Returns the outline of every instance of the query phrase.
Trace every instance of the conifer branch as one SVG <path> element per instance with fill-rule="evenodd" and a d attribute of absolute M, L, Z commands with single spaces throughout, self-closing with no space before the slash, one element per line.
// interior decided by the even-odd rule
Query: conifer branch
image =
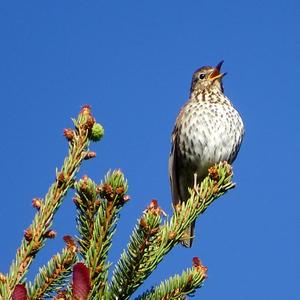
<path fill-rule="evenodd" d="M 145 267 L 155 262 L 155 257 L 151 256 L 153 245 L 157 235 L 161 221 L 161 212 L 157 205 L 156 200 L 153 200 L 145 211 L 143 216 L 139 221 L 132 234 L 130 242 L 128 245 L 127 251 L 124 250 L 114 272 L 109 291 L 109 299 L 128 299 L 129 297 L 145 279 L 149 274 L 149 270 Z"/>
<path fill-rule="evenodd" d="M 101 299 L 106 291 L 103 290 L 107 289 L 107 283 L 108 269 L 110 265 L 107 260 L 108 252 L 111 247 L 113 234 L 115 233 L 116 226 L 119 216 L 120 211 L 124 205 L 129 200 L 129 196 L 126 193 L 128 189 L 127 182 L 123 174 L 119 169 L 112 172 L 108 172 L 103 183 L 98 186 L 99 195 L 101 199 L 99 208 L 95 217 L 95 221 L 90 246 L 86 254 L 86 263 L 89 268 L 91 277 L 92 287 L 90 298 Z"/>
<path fill-rule="evenodd" d="M 79 245 L 79 252 L 84 259 L 86 258 L 86 253 L 90 247 L 91 240 L 93 235 L 95 215 L 100 205 L 100 199 L 97 199 L 97 193 L 96 189 L 97 187 L 94 181 L 92 181 L 89 177 L 85 175 L 79 181 L 75 183 L 75 187 L 77 192 L 73 200 L 76 205 L 77 213 L 76 217 L 77 227 L 79 234 L 77 241 Z"/>
<path fill-rule="evenodd" d="M 75 177 L 83 160 L 90 159 L 96 156 L 95 152 L 88 151 L 90 141 L 98 141 L 103 135 L 103 129 L 101 125 L 96 123 L 89 106 L 84 106 L 80 112 L 77 120 L 73 120 L 76 129 L 65 129 L 64 134 L 69 143 L 69 152 L 60 170 L 56 172 L 55 182 L 51 185 L 44 199 L 34 198 L 31 205 L 38 210 L 31 224 L 26 230 L 19 249 L 7 275 L 0 273 L 0 300 L 15 298 L 22 294 L 23 299 L 41 299 L 56 295 L 53 299 L 97 299 L 104 300 L 128 299 L 155 269 L 166 254 L 184 238 L 185 231 L 208 207 L 211 203 L 234 186 L 232 182 L 232 169 L 225 161 L 210 168 L 208 176 L 198 185 L 196 178 L 194 187 L 189 189 L 190 197 L 186 202 L 180 203 L 173 207 L 173 215 L 169 218 L 163 219 L 166 215 L 154 199 L 146 209 L 134 229 L 129 242 L 114 269 L 110 284 L 108 280 L 108 270 L 110 266 L 108 259 L 108 253 L 112 245 L 112 240 L 120 214 L 122 208 L 129 199 L 127 181 L 120 169 L 107 173 L 103 182 L 99 186 L 86 175 L 76 182 Z M 77 211 L 78 247 L 70 236 L 63 237 L 67 245 L 60 253 L 52 257 L 48 263 L 40 269 L 33 282 L 25 286 L 25 276 L 32 261 L 38 252 L 44 245 L 47 239 L 55 237 L 56 233 L 51 229 L 54 216 L 68 190 L 73 187 L 77 188 L 74 200 Z M 193 267 L 188 269 L 181 274 L 173 276 L 139 296 L 136 300 L 152 300 L 186 299 L 186 295 L 191 295 L 201 286 L 206 277 L 207 268 L 203 266 L 198 258 L 193 258 Z M 84 261 L 75 264 L 78 251 Z M 68 279 L 72 271 L 72 284 Z"/>
<path fill-rule="evenodd" d="M 56 172 L 56 179 L 48 191 L 35 216 L 31 225 L 25 230 L 24 237 L 19 248 L 15 259 L 11 265 L 3 293 L 4 299 L 9 299 L 14 288 L 25 276 L 32 261 L 39 250 L 43 247 L 45 242 L 48 237 L 47 233 L 50 229 L 52 224 L 54 215 L 61 203 L 69 188 L 73 186 L 75 176 L 79 169 L 79 167 L 83 160 L 89 158 L 89 152 L 87 152 L 90 140 L 99 140 L 103 134 L 103 129 L 100 124 L 96 124 L 89 106 L 84 106 L 80 112 L 77 120 L 73 120 L 75 126 L 75 130 L 69 129 L 65 129 L 64 134 L 69 142 L 69 154 L 65 159 L 63 165 L 60 170 Z"/>
<path fill-rule="evenodd" d="M 76 254 L 77 250 L 75 244 L 70 244 L 63 249 L 61 253 L 57 253 L 56 255 L 51 258 L 47 265 L 40 268 L 39 272 L 35 278 L 33 283 L 29 285 L 29 299 L 43 299 L 46 297 L 51 297 L 53 293 L 58 291 L 65 287 L 67 283 L 74 264 L 77 260 Z"/>
<path fill-rule="evenodd" d="M 182 237 L 186 228 L 202 213 L 203 213 L 212 202 L 235 185 L 231 182 L 232 174 L 231 166 L 226 163 L 221 163 L 217 166 L 213 167 L 209 170 L 209 174 L 200 185 L 195 185 L 194 189 L 190 189 L 191 196 L 186 203 L 183 203 L 174 208 L 174 213 L 170 220 L 165 222 L 160 227 L 160 215 L 163 211 L 156 205 L 150 205 L 134 230 L 126 252 L 124 251 L 115 269 L 109 291 L 110 299 L 128 299 L 132 294 L 154 270 L 166 254 L 177 244 Z M 148 230 L 145 235 L 144 227 Z M 149 237 L 149 229 L 152 234 Z"/>
<path fill-rule="evenodd" d="M 121 170 L 116 170 L 107 174 L 103 183 L 98 186 L 89 178 L 85 176 L 75 184 L 77 193 L 74 199 L 77 209 L 77 228 L 79 233 L 78 242 L 80 246 L 80 253 L 85 260 L 90 272 L 93 288 L 90 297 L 97 295 L 98 299 L 103 296 L 103 289 L 107 287 L 107 273 L 110 264 L 107 261 L 108 250 L 110 249 L 113 235 L 115 231 L 116 223 L 119 217 L 119 213 L 123 205 L 130 199 L 126 193 L 128 189 L 127 183 Z"/>
<path fill-rule="evenodd" d="M 163 282 L 158 286 L 154 287 L 149 291 L 147 291 L 140 296 L 134 300 L 161 300 L 182 299 L 186 299 L 185 295 L 193 295 L 197 288 L 201 287 L 206 277 L 207 268 L 203 266 L 198 258 L 194 256 L 193 263 L 193 267 L 186 270 L 180 275 L 176 275 Z"/>

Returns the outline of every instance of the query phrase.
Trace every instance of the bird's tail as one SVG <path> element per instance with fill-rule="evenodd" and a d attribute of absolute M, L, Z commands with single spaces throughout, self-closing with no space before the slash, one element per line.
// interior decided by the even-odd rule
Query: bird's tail
<path fill-rule="evenodd" d="M 180 241 L 183 246 L 189 248 L 192 246 L 194 236 L 195 220 L 184 232 L 184 233 Z"/>

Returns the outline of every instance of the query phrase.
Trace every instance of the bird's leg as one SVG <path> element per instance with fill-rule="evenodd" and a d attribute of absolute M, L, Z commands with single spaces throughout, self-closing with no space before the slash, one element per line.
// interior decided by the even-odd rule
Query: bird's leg
<path fill-rule="evenodd" d="M 196 192 L 197 195 L 199 195 L 199 190 L 198 192 L 199 187 L 197 183 L 197 173 L 194 173 L 194 187 L 193 187 L 195 192 Z"/>

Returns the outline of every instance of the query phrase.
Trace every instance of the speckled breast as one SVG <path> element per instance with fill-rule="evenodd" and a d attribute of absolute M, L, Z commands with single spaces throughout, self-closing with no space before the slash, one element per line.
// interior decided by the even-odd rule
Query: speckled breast
<path fill-rule="evenodd" d="M 183 113 L 180 117 L 182 118 L 178 130 L 178 154 L 181 167 L 183 172 L 197 172 L 200 177 L 206 176 L 208 167 L 214 164 L 225 160 L 232 163 L 236 157 L 242 141 L 244 130 L 243 123 L 239 114 L 230 103 L 228 99 L 228 103 L 192 102 L 187 103 Z"/>

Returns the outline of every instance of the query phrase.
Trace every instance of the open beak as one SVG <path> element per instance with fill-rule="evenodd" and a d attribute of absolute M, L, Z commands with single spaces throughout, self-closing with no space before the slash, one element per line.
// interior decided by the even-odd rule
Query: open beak
<path fill-rule="evenodd" d="M 211 74 L 210 74 L 208 78 L 211 80 L 215 80 L 221 78 L 227 74 L 228 73 L 220 73 L 221 68 L 224 61 L 222 60 L 223 61 L 219 62 L 213 70 Z"/>

